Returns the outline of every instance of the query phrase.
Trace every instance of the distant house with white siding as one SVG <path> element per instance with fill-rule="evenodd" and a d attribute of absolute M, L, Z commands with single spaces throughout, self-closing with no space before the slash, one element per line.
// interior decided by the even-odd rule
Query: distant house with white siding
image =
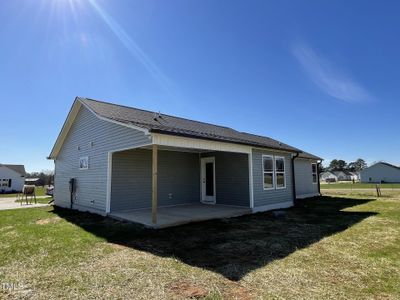
<path fill-rule="evenodd" d="M 21 192 L 23 188 L 25 177 L 25 169 L 23 165 L 0 164 L 0 193 Z"/>
<path fill-rule="evenodd" d="M 337 182 L 338 180 L 338 178 L 333 172 L 327 171 L 320 173 L 320 179 L 321 181 L 330 182 Z"/>
<path fill-rule="evenodd" d="M 400 167 L 384 162 L 379 162 L 361 171 L 360 175 L 361 177 L 361 182 L 366 183 L 400 183 Z"/>

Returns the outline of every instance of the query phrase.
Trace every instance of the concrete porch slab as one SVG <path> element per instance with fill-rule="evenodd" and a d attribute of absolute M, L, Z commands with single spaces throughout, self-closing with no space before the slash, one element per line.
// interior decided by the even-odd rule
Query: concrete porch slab
<path fill-rule="evenodd" d="M 183 224 L 214 219 L 234 217 L 251 213 L 251 208 L 220 205 L 192 204 L 188 204 L 184 205 L 180 205 L 167 207 L 158 207 L 158 217 L 157 224 L 152 224 L 152 218 L 151 209 L 127 210 L 110 212 L 109 216 L 116 219 L 138 223 L 150 228 L 162 228 L 180 225 Z"/>

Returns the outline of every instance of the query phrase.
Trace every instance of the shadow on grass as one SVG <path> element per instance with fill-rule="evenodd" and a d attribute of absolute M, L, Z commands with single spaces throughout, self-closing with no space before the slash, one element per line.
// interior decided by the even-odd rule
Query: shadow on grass
<path fill-rule="evenodd" d="M 357 205 L 361 205 L 373 200 L 327 197 L 316 197 L 302 201 L 294 207 L 286 210 L 286 219 L 275 219 L 271 212 L 267 212 L 228 219 L 215 220 L 158 230 L 146 229 L 139 225 L 117 221 L 92 214 L 57 208 L 52 212 L 90 232 L 111 242 L 147 252 L 164 257 L 174 257 L 189 265 L 207 269 L 221 274 L 227 278 L 235 281 L 239 280 L 248 273 L 277 259 L 283 258 L 298 250 L 306 247 L 326 237 L 344 230 L 368 217 L 377 214 L 372 212 L 350 212 L 341 210 Z"/>

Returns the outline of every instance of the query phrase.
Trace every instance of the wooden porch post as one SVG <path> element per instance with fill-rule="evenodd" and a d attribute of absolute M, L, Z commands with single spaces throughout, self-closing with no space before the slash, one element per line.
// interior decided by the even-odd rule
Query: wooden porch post
<path fill-rule="evenodd" d="M 157 193 L 157 185 L 158 165 L 158 160 L 157 162 L 158 154 L 158 149 L 156 144 L 153 144 L 152 147 L 152 223 L 155 224 L 157 223 L 157 202 L 158 198 Z"/>

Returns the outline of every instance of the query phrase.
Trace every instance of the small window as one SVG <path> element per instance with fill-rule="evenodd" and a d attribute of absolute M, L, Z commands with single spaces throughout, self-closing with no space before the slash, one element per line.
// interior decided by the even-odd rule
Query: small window
<path fill-rule="evenodd" d="M 274 187 L 274 174 L 273 157 L 271 156 L 266 156 L 266 155 L 262 157 L 263 161 L 263 176 L 264 182 L 263 187 L 264 185 L 264 190 L 273 189 Z"/>
<path fill-rule="evenodd" d="M 317 164 L 315 163 L 313 163 L 311 164 L 312 168 L 312 179 L 314 184 L 316 184 L 318 182 L 318 178 L 317 175 L 318 177 L 317 170 Z"/>
<path fill-rule="evenodd" d="M 9 179 L 3 179 L 2 182 L 1 186 L 4 187 L 9 187 Z"/>
<path fill-rule="evenodd" d="M 285 161 L 284 157 L 275 157 L 275 164 L 276 182 L 276 187 L 277 189 L 281 189 L 286 187 L 285 170 Z"/>

